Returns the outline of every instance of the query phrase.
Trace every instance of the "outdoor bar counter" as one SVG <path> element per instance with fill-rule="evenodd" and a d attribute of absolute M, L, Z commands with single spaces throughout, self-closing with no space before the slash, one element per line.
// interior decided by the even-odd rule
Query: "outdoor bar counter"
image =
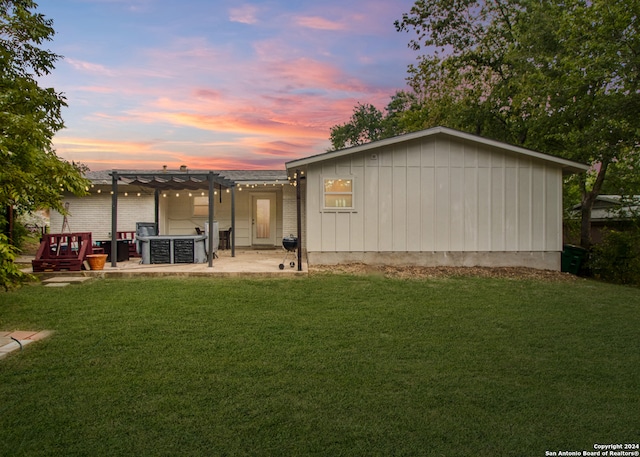
<path fill-rule="evenodd" d="M 188 263 L 204 263 L 208 261 L 207 252 L 206 234 L 199 235 L 171 235 L 149 236 L 137 236 L 137 240 L 140 244 L 141 264 L 165 264 Z M 214 239 L 214 249 L 218 247 Z"/>

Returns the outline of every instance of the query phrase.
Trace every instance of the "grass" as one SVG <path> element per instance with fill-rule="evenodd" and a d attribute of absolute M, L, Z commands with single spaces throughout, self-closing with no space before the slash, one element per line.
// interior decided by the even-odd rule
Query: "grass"
<path fill-rule="evenodd" d="M 543 456 L 546 450 L 592 450 L 595 443 L 637 442 L 640 405 L 640 295 L 636 289 L 585 281 L 562 283 L 470 278 L 427 280 L 399 280 L 370 277 L 328 275 L 299 279 L 250 280 L 234 279 L 180 279 L 100 280 L 56 290 L 34 285 L 0 296 L 0 329 L 55 330 L 54 336 L 0 361 L 0 455 L 24 456 L 197 455 L 458 456 Z"/>

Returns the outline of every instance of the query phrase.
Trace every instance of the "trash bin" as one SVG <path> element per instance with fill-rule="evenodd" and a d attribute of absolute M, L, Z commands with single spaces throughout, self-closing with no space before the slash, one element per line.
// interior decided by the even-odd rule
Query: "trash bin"
<path fill-rule="evenodd" d="M 578 275 L 581 266 L 583 261 L 587 255 L 587 250 L 579 246 L 569 245 L 563 245 L 563 251 L 561 257 L 561 272 L 567 272 L 573 274 Z"/>

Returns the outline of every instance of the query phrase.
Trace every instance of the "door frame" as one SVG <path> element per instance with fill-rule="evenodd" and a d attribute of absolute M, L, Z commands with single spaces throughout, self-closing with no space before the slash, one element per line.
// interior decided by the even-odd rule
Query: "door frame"
<path fill-rule="evenodd" d="M 278 200 L 276 192 L 251 192 L 251 245 L 260 247 L 271 246 L 276 246 L 277 242 L 277 202 Z M 256 222 L 257 200 L 268 199 L 270 202 L 270 234 L 269 238 L 257 238 L 256 233 Z"/>

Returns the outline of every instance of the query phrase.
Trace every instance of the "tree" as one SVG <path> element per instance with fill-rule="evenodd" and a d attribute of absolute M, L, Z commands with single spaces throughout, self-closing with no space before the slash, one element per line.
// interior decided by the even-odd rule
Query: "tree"
<path fill-rule="evenodd" d="M 416 130 L 413 126 L 419 121 L 406 113 L 416 113 L 418 118 L 423 115 L 417 108 L 417 100 L 413 92 L 397 91 L 392 97 L 384 113 L 371 104 L 357 104 L 349 121 L 331 128 L 330 138 L 333 150 L 337 150 L 387 138 Z"/>
<path fill-rule="evenodd" d="M 417 64 L 410 66 L 408 81 L 427 114 L 421 128 L 442 124 L 593 165 L 595 178 L 588 182 L 586 174 L 580 177 L 582 212 L 581 245 L 590 247 L 590 215 L 594 200 L 601 190 L 613 163 L 637 162 L 640 127 L 637 114 L 640 110 L 640 38 L 637 33 L 640 16 L 640 0 L 418 0 L 396 25 L 397 30 L 416 33 L 409 45 L 416 50 L 429 50 L 419 56 Z"/>
<path fill-rule="evenodd" d="M 358 103 L 354 110 L 349 122 L 341 125 L 337 125 L 331 128 L 330 138 L 332 146 L 335 150 L 358 145 L 383 138 L 385 129 L 384 115 L 379 109 L 370 104 L 363 105 Z"/>
<path fill-rule="evenodd" d="M 54 35 L 51 20 L 35 12 L 37 4 L 30 0 L 0 0 L 0 223 L 3 233 L 0 237 L 0 283 L 5 287 L 16 279 L 15 271 L 9 272 L 16 252 L 11 246 L 13 215 L 47 207 L 63 211 L 61 195 L 64 190 L 80 195 L 84 193 L 88 182 L 82 175 L 82 167 L 58 158 L 52 146 L 53 135 L 64 126 L 60 111 L 65 104 L 64 97 L 53 89 L 40 87 L 37 79 L 52 72 L 55 63 L 60 56 L 39 47 Z"/>

